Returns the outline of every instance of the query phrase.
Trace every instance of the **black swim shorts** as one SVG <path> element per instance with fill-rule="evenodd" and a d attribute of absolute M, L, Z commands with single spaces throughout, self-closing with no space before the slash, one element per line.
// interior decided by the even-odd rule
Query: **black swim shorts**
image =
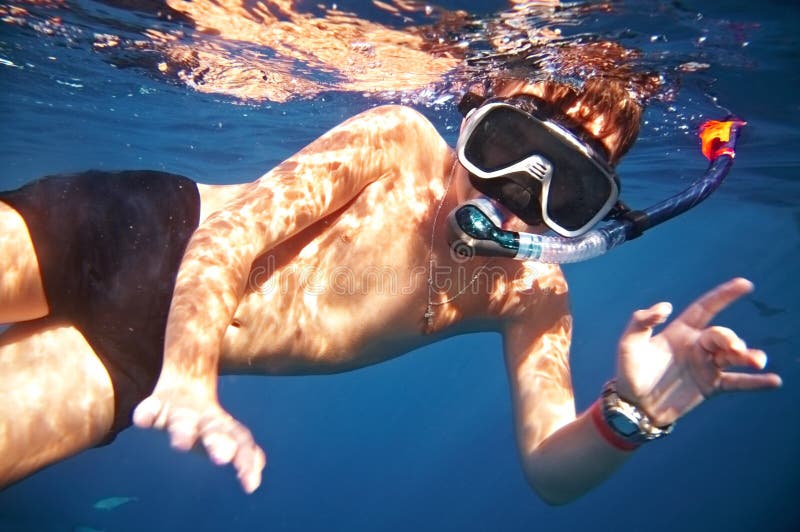
<path fill-rule="evenodd" d="M 27 224 L 39 263 L 45 293 L 52 317 L 68 320 L 81 332 L 103 362 L 112 380 L 115 396 L 115 419 L 105 443 L 112 441 L 117 433 L 131 425 L 134 407 L 152 392 L 161 368 L 166 322 L 177 273 L 185 248 L 199 221 L 200 201 L 196 184 L 188 178 L 168 173 L 149 171 L 102 172 L 90 171 L 85 173 L 46 177 L 9 192 L 0 192 L 0 199 L 18 211 Z"/>

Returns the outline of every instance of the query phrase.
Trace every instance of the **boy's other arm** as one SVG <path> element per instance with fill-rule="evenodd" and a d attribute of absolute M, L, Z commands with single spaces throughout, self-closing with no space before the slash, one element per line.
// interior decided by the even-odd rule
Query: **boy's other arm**
<path fill-rule="evenodd" d="M 567 362 L 570 323 L 565 294 L 551 297 L 553 303 L 542 305 L 544 311 L 510 324 L 506 332 L 506 356 L 514 402 L 520 448 L 527 478 L 533 487 L 546 501 L 557 504 L 571 501 L 603 481 L 631 455 L 628 445 L 621 445 L 601 417 L 595 423 L 591 408 L 576 418 Z M 783 383 L 777 374 L 761 372 L 768 361 L 764 352 L 750 347 L 731 329 L 710 324 L 718 313 L 754 288 L 747 279 L 737 278 L 717 286 L 694 301 L 683 312 L 654 335 L 655 328 L 667 322 L 673 307 L 665 302 L 634 312 L 618 344 L 616 380 L 619 396 L 648 416 L 655 427 L 664 427 L 674 422 L 707 399 L 719 393 L 765 390 L 779 387 Z M 750 368 L 748 372 L 738 371 L 740 367 Z"/>
<path fill-rule="evenodd" d="M 550 504 L 563 504 L 573 500 L 602 482 L 622 464 L 631 453 L 619 451 L 608 444 L 597 432 L 588 412 L 576 416 L 569 364 L 572 321 L 568 306 L 568 296 L 565 292 L 551 295 L 527 315 L 509 323 L 504 331 L 504 344 L 506 363 L 511 390 L 518 449 L 527 481 L 542 499 Z"/>

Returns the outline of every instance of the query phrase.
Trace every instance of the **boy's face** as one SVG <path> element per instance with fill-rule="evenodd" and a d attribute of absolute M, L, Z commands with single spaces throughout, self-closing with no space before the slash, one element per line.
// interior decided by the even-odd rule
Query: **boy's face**
<path fill-rule="evenodd" d="M 465 201 L 482 193 L 501 202 L 529 227 L 539 227 L 543 222 L 563 236 L 579 236 L 595 225 L 613 207 L 618 195 L 618 182 L 607 161 L 600 142 L 592 142 L 590 130 L 580 134 L 567 131 L 559 121 L 552 122 L 545 117 L 537 118 L 541 103 L 529 98 L 507 97 L 501 101 L 490 100 L 471 112 L 462 124 L 458 146 L 458 200 Z M 587 129 L 603 127 L 603 120 L 595 120 Z M 529 90 L 523 94 L 537 99 L 540 95 Z"/>

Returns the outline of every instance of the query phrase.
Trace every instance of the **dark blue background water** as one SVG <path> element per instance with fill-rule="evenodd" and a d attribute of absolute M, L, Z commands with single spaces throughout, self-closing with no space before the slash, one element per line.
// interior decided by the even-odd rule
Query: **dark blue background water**
<path fill-rule="evenodd" d="M 664 49 L 698 53 L 688 45 L 706 30 L 712 69 L 687 79 L 677 102 L 650 108 L 642 138 L 620 169 L 630 203 L 647 203 L 677 188 L 705 168 L 692 136 L 680 127 L 729 109 L 748 120 L 734 170 L 724 188 L 699 208 L 600 259 L 567 268 L 576 323 L 572 361 L 578 408 L 589 406 L 612 371 L 616 340 L 632 310 L 665 299 L 680 307 L 716 283 L 741 274 L 756 282 L 756 294 L 726 311 L 718 320 L 770 354 L 770 368 L 784 376 L 785 387 L 777 392 L 718 397 L 683 419 L 672 437 L 642 450 L 606 484 L 568 507 L 551 508 L 539 501 L 526 485 L 517 458 L 499 336 L 488 334 L 452 339 L 378 366 L 344 375 L 300 378 L 223 378 L 220 386 L 222 404 L 250 427 L 271 458 L 262 488 L 253 496 L 243 496 L 230 469 L 214 469 L 203 456 L 174 454 L 163 435 L 129 429 L 111 446 L 90 451 L 52 467 L 0 493 L 0 530 L 42 531 L 59 530 L 251 530 L 527 531 L 532 530 L 800 530 L 800 427 L 796 412 L 800 390 L 800 285 L 796 279 L 800 263 L 800 121 L 798 25 L 800 10 L 793 2 L 690 2 L 680 4 L 644 3 L 661 17 L 618 16 L 594 21 L 598 26 L 629 26 Z M 182 173 L 210 183 L 251 180 L 347 116 L 376 103 L 351 95 L 327 95 L 324 101 L 249 106 L 156 81 L 140 71 L 115 69 L 86 46 L 62 46 L 12 26 L 0 24 L 0 57 L 18 66 L 0 65 L 0 189 L 11 188 L 43 174 L 94 168 L 153 168 Z M 452 142 L 456 111 L 447 106 L 421 108 Z M 138 498 L 111 511 L 93 510 L 93 502 L 112 495 Z M 452 1 L 445 4 L 485 13 L 502 6 L 502 2 Z"/>

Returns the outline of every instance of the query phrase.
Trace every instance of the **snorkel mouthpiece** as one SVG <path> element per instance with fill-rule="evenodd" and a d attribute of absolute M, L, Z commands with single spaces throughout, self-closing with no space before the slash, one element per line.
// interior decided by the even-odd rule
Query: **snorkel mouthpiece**
<path fill-rule="evenodd" d="M 489 199 L 484 197 L 468 201 L 452 211 L 448 218 L 448 224 L 451 234 L 451 246 L 456 249 L 466 246 L 475 254 L 483 256 L 496 256 L 512 258 L 516 258 L 520 248 L 519 233 L 504 230 L 497 226 L 501 223 L 499 213 Z"/>
<path fill-rule="evenodd" d="M 500 214 L 489 198 L 477 198 L 464 203 L 452 211 L 447 219 L 451 235 L 450 240 L 452 249 L 462 249 L 467 245 L 475 255 L 512 258 L 519 260 L 534 260 L 547 263 L 566 263 L 583 261 L 600 255 L 617 243 L 610 244 L 619 235 L 605 234 L 600 230 L 594 230 L 580 237 L 569 238 L 557 236 L 548 236 L 504 230 L 495 221 Z"/>
<path fill-rule="evenodd" d="M 521 260 L 534 260 L 547 263 L 569 263 L 583 261 L 603 254 L 610 249 L 641 235 L 645 230 L 660 224 L 685 212 L 701 202 L 717 189 L 724 180 L 733 164 L 737 139 L 741 129 L 746 123 L 740 119 L 730 118 L 724 121 L 708 121 L 700 127 L 703 154 L 710 160 L 710 165 L 704 174 L 681 192 L 644 210 L 623 212 L 600 226 L 581 236 L 571 238 L 516 232 L 502 229 L 503 216 L 490 199 L 484 197 L 468 201 L 452 211 L 448 218 L 452 248 L 468 246 L 476 255 L 506 257 Z"/>

